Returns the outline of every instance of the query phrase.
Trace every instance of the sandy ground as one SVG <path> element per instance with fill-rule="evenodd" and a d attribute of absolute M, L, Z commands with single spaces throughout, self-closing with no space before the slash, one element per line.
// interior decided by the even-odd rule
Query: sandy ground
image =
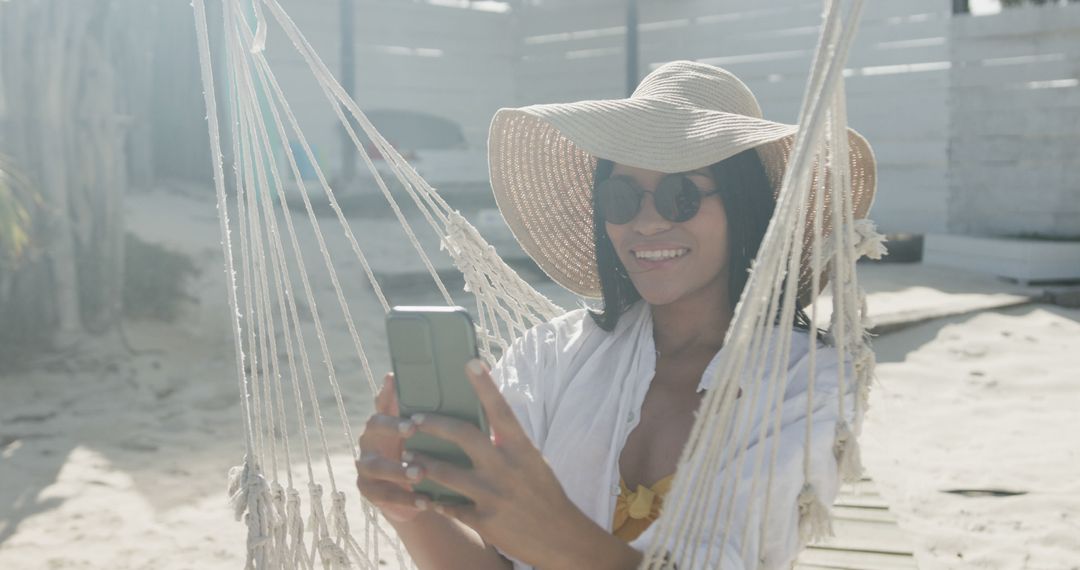
<path fill-rule="evenodd" d="M 863 433 L 864 464 L 917 547 L 916 555 L 923 568 L 1080 569 L 1080 437 L 1075 427 L 1080 413 L 1080 311 L 1042 305 L 1031 305 L 934 321 L 877 339 L 878 379 Z"/>
<path fill-rule="evenodd" d="M 126 329 L 138 354 L 132 355 L 103 340 L 87 341 L 77 355 L 40 361 L 32 369 L 0 378 L 0 568 L 222 569 L 243 567 L 245 528 L 234 520 L 225 494 L 226 472 L 244 457 L 243 433 L 216 218 L 211 197 L 159 192 L 129 198 L 128 225 L 139 236 L 193 256 L 203 272 L 190 286 L 194 301 L 176 323 L 130 322 Z M 875 339 L 881 365 L 863 437 L 865 464 L 915 545 L 923 568 L 1076 569 L 1080 561 L 1080 442 L 1073 429 L 1080 404 L 1080 311 L 1041 305 L 1028 305 L 932 321 Z M 862 268 L 872 313 L 881 321 L 927 311 L 994 305 L 1026 291 L 985 277 L 920 266 L 871 265 Z M 370 391 L 305 216 L 295 215 L 300 240 L 352 427 L 358 430 L 370 410 Z M 345 295 L 377 378 L 388 368 L 381 308 L 334 220 L 320 218 Z M 382 276 L 408 275 L 417 269 L 411 261 L 395 220 L 357 219 L 352 224 L 360 242 L 380 245 L 365 251 Z M 325 414 L 337 486 L 347 493 L 355 528 L 360 525 L 348 440 L 335 413 L 336 402 L 322 380 L 317 399 Z M 424 276 L 392 281 L 392 304 L 442 303 Z M 527 274 L 536 287 L 566 308 L 577 300 L 535 274 Z M 306 477 L 298 438 L 292 438 L 293 474 L 306 502 Z M 437 245 L 429 249 L 439 270 L 450 267 Z M 468 307 L 469 296 L 453 285 L 453 300 Z M 309 343 L 311 358 L 319 377 L 317 344 Z M 417 227 L 423 242 L 434 246 L 434 235 Z M 998 497 L 978 490 L 1001 490 L 1023 494 Z M 305 318 L 305 333 L 312 335 L 311 316 Z"/>

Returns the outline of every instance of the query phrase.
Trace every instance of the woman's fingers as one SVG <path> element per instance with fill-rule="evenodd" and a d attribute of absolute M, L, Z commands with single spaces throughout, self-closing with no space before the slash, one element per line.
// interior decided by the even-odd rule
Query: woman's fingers
<path fill-rule="evenodd" d="M 427 498 L 385 481 L 366 481 L 362 489 L 362 494 L 371 502 L 382 509 L 391 508 L 401 510 L 424 510 L 432 504 Z"/>
<path fill-rule="evenodd" d="M 392 441 L 407 438 L 415 433 L 416 427 L 413 421 L 395 416 L 376 413 L 370 416 L 359 439 L 359 444 L 362 449 L 375 446 L 382 442 Z"/>
<path fill-rule="evenodd" d="M 510 407 L 492 379 L 488 367 L 479 359 L 472 359 L 466 365 L 466 372 L 483 407 L 489 423 L 495 436 L 495 445 L 520 444 L 529 441 L 527 435 Z"/>
<path fill-rule="evenodd" d="M 400 461 L 395 461 L 373 453 L 363 455 L 356 463 L 358 474 L 361 478 L 369 480 L 381 480 L 393 482 L 402 485 L 408 485 L 417 481 L 422 478 L 422 474 L 418 474 L 414 471 L 407 472 L 407 470 Z"/>
<path fill-rule="evenodd" d="M 420 453 L 413 453 L 408 463 L 409 469 L 418 468 L 420 477 L 440 484 L 475 501 L 490 494 L 490 491 L 474 470 L 460 467 L 448 462 L 442 461 Z"/>
<path fill-rule="evenodd" d="M 411 423 L 415 426 L 416 431 L 423 432 L 456 444 L 467 454 L 474 464 L 485 464 L 491 456 L 494 450 L 488 435 L 469 422 L 446 416 L 431 414 L 414 414 L 411 419 Z"/>
<path fill-rule="evenodd" d="M 469 526 L 476 529 L 476 525 L 477 513 L 475 505 L 462 505 L 434 502 L 430 507 L 433 511 L 444 516 L 456 519 Z"/>

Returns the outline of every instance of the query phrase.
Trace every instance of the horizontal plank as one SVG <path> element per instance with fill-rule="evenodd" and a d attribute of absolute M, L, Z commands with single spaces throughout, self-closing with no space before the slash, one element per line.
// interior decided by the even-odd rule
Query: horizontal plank
<path fill-rule="evenodd" d="M 865 477 L 859 481 L 842 485 L 833 513 L 832 527 L 835 536 L 811 543 L 798 557 L 794 567 L 799 569 L 904 570 L 916 567 L 911 554 L 912 550 L 911 541 L 907 534 L 901 530 L 877 490 L 875 482 Z M 861 506 L 849 506 L 855 502 L 877 504 Z"/>
<path fill-rule="evenodd" d="M 434 86 L 443 82 L 458 83 L 473 81 L 477 86 L 489 81 L 495 82 L 502 81 L 511 82 L 514 76 L 515 66 L 511 59 L 489 58 L 484 65 L 478 65 L 475 58 L 457 55 L 447 55 L 432 57 L 370 53 L 358 58 L 356 69 L 358 79 L 365 77 L 397 76 L 414 77 Z M 284 67 L 305 69 L 309 67 L 302 58 L 283 56 L 270 61 L 272 69 Z M 327 61 L 327 65 L 336 74 L 340 72 Z"/>
<path fill-rule="evenodd" d="M 882 190 L 889 189 L 902 190 L 902 195 L 906 198 L 914 198 L 927 199 L 938 194 L 947 185 L 948 175 L 948 170 L 943 166 L 914 167 L 909 165 L 894 166 L 888 163 L 878 164 L 878 185 Z M 944 192 L 940 195 L 944 200 Z"/>
<path fill-rule="evenodd" d="M 992 89 L 999 89 L 1035 81 L 1041 81 L 1076 78 L 1080 77 L 1080 70 L 1075 61 L 1051 61 L 1035 62 L 1022 65 L 998 66 L 987 67 L 983 66 L 954 68 L 951 77 L 951 88 L 955 89 L 967 87 L 986 87 Z"/>
<path fill-rule="evenodd" d="M 958 168 L 963 168 L 986 163 L 1000 163 L 1016 168 L 1060 168 L 1080 163 L 1080 140 L 1063 141 L 1059 138 L 1049 139 L 1019 139 L 1015 137 L 955 137 L 949 151 L 950 164 Z"/>
<path fill-rule="evenodd" d="M 754 34 L 821 24 L 822 15 L 821 4 L 803 3 L 785 6 L 762 5 L 751 7 L 744 2 L 729 4 L 710 0 L 702 2 L 643 2 L 639 5 L 638 20 L 645 30 L 661 28 L 683 19 L 691 19 L 694 24 L 705 26 L 715 24 L 736 26 L 740 33 Z M 529 8 L 520 11 L 523 36 L 542 40 L 547 36 L 572 31 L 600 30 L 624 24 L 624 5 L 604 5 L 593 2 L 588 4 L 575 3 L 570 9 L 554 7 Z M 940 0 L 929 0 L 924 7 L 908 3 L 881 3 L 885 10 L 875 9 L 877 3 L 869 3 L 864 10 L 860 24 L 867 26 L 902 25 L 942 25 L 948 21 L 948 9 L 942 9 Z M 931 4 L 937 8 L 928 9 Z"/>
<path fill-rule="evenodd" d="M 888 233 L 942 233 L 946 231 L 948 224 L 947 215 L 945 211 L 938 212 L 934 211 L 914 208 L 902 209 L 879 209 L 875 200 L 875 204 L 869 216 L 875 221 L 879 232 Z"/>
<path fill-rule="evenodd" d="M 625 80 L 613 77 L 603 85 L 598 84 L 579 89 L 567 89 L 554 86 L 549 83 L 539 84 L 531 87 L 527 84 L 523 84 L 518 96 L 517 105 L 523 105 L 569 102 L 590 99 L 621 98 L 625 96 Z"/>
<path fill-rule="evenodd" d="M 791 25 L 768 31 L 758 30 L 747 31 L 737 22 L 700 23 L 696 18 L 683 18 L 665 22 L 643 23 L 639 26 L 639 43 L 642 53 L 654 59 L 692 58 L 717 56 L 723 54 L 748 55 L 796 50 L 812 50 L 818 41 L 819 25 Z M 856 41 L 850 56 L 859 63 L 883 60 L 889 63 L 901 60 L 942 59 L 949 51 L 945 42 L 946 26 L 938 26 L 933 29 L 910 29 L 910 25 L 892 24 L 888 25 L 865 25 L 860 28 L 860 36 L 867 39 Z M 568 30 L 534 38 L 524 38 L 521 54 L 535 58 L 562 58 L 568 53 L 616 48 L 621 49 L 625 46 L 625 28 L 621 27 L 622 17 L 620 13 L 611 19 L 611 25 L 593 30 Z"/>
<path fill-rule="evenodd" d="M 959 193 L 978 194 L 986 199 L 981 201 L 984 207 L 992 209 L 1008 208 L 1018 212 L 1051 212 L 1076 199 L 1075 178 L 1077 163 L 1066 163 L 1057 168 L 1018 168 L 1010 164 L 983 163 L 972 167 L 959 166 L 950 173 L 950 182 L 955 196 Z M 1038 192 L 1028 191 L 1038 187 Z"/>
<path fill-rule="evenodd" d="M 832 509 L 833 518 L 856 522 L 855 521 L 879 523 L 896 523 L 897 520 L 891 511 L 886 507 L 856 507 L 841 505 L 834 505 Z"/>
<path fill-rule="evenodd" d="M 832 524 L 835 536 L 814 542 L 813 546 L 826 547 L 837 549 L 865 551 L 895 554 L 910 554 L 912 550 L 910 539 L 894 521 L 884 522 L 856 521 L 841 519 L 833 519 Z"/>
<path fill-rule="evenodd" d="M 842 551 L 809 547 L 801 553 L 797 559 L 794 570 L 914 570 L 918 568 L 915 559 L 909 555 L 883 554 L 879 553 Z"/>
<path fill-rule="evenodd" d="M 370 84 L 364 79 L 357 83 L 355 99 L 362 109 L 378 107 L 424 110 L 438 114 L 440 110 L 451 110 L 457 112 L 474 112 L 506 106 L 513 101 L 514 93 L 512 85 L 504 85 L 498 88 L 486 88 L 463 84 L 457 85 L 447 85 L 439 88 L 429 85 L 420 85 L 387 81 Z M 289 103 L 296 111 L 302 107 L 325 105 L 327 113 L 333 113 L 328 99 L 316 83 L 301 74 L 278 74 L 278 79 Z"/>
<path fill-rule="evenodd" d="M 642 1 L 640 10 L 644 13 L 670 17 L 677 14 L 687 12 L 701 13 L 708 11 L 736 12 L 747 11 L 748 6 L 754 6 L 743 1 L 733 0 L 703 0 L 681 1 L 676 3 L 665 0 Z M 906 0 L 902 3 L 888 2 L 868 2 L 863 9 L 862 17 L 867 20 L 876 20 L 929 12 L 948 13 L 949 5 L 941 0 Z M 818 2 L 800 2 L 795 6 L 789 6 L 790 10 L 801 9 L 815 13 L 819 18 L 822 12 L 822 4 Z"/>
<path fill-rule="evenodd" d="M 968 65 L 980 63 L 991 66 L 1017 64 L 1022 65 L 1032 60 L 1051 58 L 1065 59 L 1080 52 L 1080 48 L 1073 37 L 1047 34 L 1028 37 L 1018 40 L 995 38 L 978 39 L 966 38 L 952 38 L 950 46 L 951 57 L 954 61 Z"/>
<path fill-rule="evenodd" d="M 721 5 L 695 9 L 693 4 L 670 3 L 666 6 L 643 3 L 639 8 L 639 24 L 688 18 L 697 18 L 699 23 L 735 23 L 744 31 L 761 31 L 781 27 L 820 24 L 820 6 L 802 4 L 794 6 L 757 7 L 748 9 L 746 5 L 732 9 L 726 9 Z M 615 27 L 625 27 L 625 10 L 615 9 L 590 3 L 578 3 L 570 10 L 532 8 L 522 12 L 521 33 L 526 39 L 572 31 L 599 30 Z"/>
<path fill-rule="evenodd" d="M 969 38 L 992 37 L 1008 37 L 1068 33 L 1080 28 L 1080 7 L 1073 5 L 1063 6 L 1035 6 L 1005 10 L 998 14 L 978 17 L 954 18 L 952 28 L 953 38 L 958 41 Z"/>
<path fill-rule="evenodd" d="M 361 53 L 369 45 L 391 45 L 440 49 L 446 52 L 468 54 L 481 57 L 507 52 L 506 47 L 516 41 L 517 37 L 511 16 L 419 4 L 385 4 L 368 9 L 360 7 L 355 8 L 354 38 Z M 305 5 L 283 6 L 300 30 L 323 57 L 337 54 L 340 49 L 340 23 L 338 6 L 312 7 Z M 266 15 L 271 22 L 268 37 L 268 48 L 273 49 L 278 43 L 292 49 L 291 42 L 268 11 Z"/>
<path fill-rule="evenodd" d="M 944 224 L 948 212 L 945 208 L 948 202 L 947 186 L 941 186 L 941 198 L 904 198 L 903 188 L 879 188 L 872 207 L 872 218 L 882 223 L 886 220 L 904 225 L 913 225 L 918 226 Z M 882 508 L 887 505 L 882 501 L 867 497 L 855 498 L 845 498 L 838 505 L 862 508 Z"/>
<path fill-rule="evenodd" d="M 1058 109 L 1067 109 L 1080 107 L 1080 88 L 1061 88 L 1025 89 L 1021 94 L 1015 89 L 990 89 L 982 88 L 953 89 L 949 96 L 953 114 L 970 112 L 983 113 L 1002 111 L 1007 112 L 1015 112 L 1021 108 Z M 1018 103 L 1018 97 L 1022 97 L 1022 103 Z"/>
<path fill-rule="evenodd" d="M 1023 108 L 1021 99 L 1018 109 L 1024 112 L 1004 113 L 989 113 L 983 114 L 982 120 L 970 120 L 962 116 L 955 125 L 966 137 L 979 137 L 987 135 L 1046 136 L 1057 136 L 1065 138 L 1072 138 L 1080 136 L 1080 109 L 1063 110 L 1053 109 Z"/>
<path fill-rule="evenodd" d="M 903 140 L 897 141 L 881 138 L 873 138 L 871 134 L 865 133 L 873 148 L 875 157 L 878 163 L 896 165 L 923 165 L 929 168 L 940 168 L 943 172 L 947 168 L 949 157 L 947 156 L 948 148 L 947 139 L 943 138 L 932 142 Z"/>
<path fill-rule="evenodd" d="M 882 102 L 874 107 L 905 106 L 906 102 L 917 99 L 921 104 L 933 101 L 935 105 L 944 108 L 943 92 L 947 87 L 947 82 L 941 78 L 932 78 L 925 74 L 907 74 L 906 78 L 896 75 L 885 75 L 861 77 L 849 77 L 845 79 L 845 94 L 850 108 L 855 102 Z M 789 98 L 794 97 L 801 98 L 806 88 L 806 74 L 793 74 L 777 78 L 748 77 L 744 80 L 760 100 Z"/>
<path fill-rule="evenodd" d="M 969 209 L 956 212 L 950 221 L 950 227 L 969 235 L 1002 235 L 1035 232 L 1058 231 L 1071 233 L 1075 223 L 1080 220 L 1080 214 L 1070 213 L 1063 216 L 1056 212 L 1046 212 L 1030 213 L 1026 212 L 978 211 Z"/>

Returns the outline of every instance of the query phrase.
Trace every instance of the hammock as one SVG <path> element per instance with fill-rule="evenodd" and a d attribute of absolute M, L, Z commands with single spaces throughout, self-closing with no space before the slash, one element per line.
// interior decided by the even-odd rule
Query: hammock
<path fill-rule="evenodd" d="M 246 568 L 377 568 L 387 547 L 403 569 L 415 567 L 377 509 L 357 494 L 364 519 L 355 538 L 331 461 L 331 438 L 341 435 L 358 460 L 358 452 L 292 218 L 286 208 L 285 172 L 301 185 L 300 195 L 356 353 L 373 395 L 378 388 L 298 166 L 303 159 L 314 167 L 317 180 L 384 311 L 391 308 L 264 55 L 269 18 L 277 22 L 308 66 L 447 304 L 456 304 L 362 143 L 356 126 L 391 167 L 394 176 L 440 238 L 474 298 L 481 355 L 490 363 L 522 332 L 566 312 L 516 274 L 468 221 L 427 184 L 374 127 L 333 76 L 277 0 L 222 0 L 225 35 L 222 39 L 233 157 L 236 163 L 235 195 L 227 196 L 215 84 L 204 0 L 193 0 L 208 122 L 244 428 L 245 457 L 229 474 L 229 495 L 237 518 L 248 526 Z M 800 112 L 800 127 L 773 216 L 724 343 L 732 354 L 717 371 L 680 458 L 675 479 L 642 567 L 662 568 L 668 559 L 682 568 L 696 568 L 694 543 L 715 543 L 749 528 L 734 528 L 732 504 L 744 466 L 753 466 L 752 485 L 771 485 L 778 446 L 747 451 L 751 435 L 746 416 L 759 402 L 772 402 L 766 426 L 778 433 L 787 374 L 763 372 L 788 359 L 798 279 L 783 279 L 797 274 L 810 245 L 812 298 L 821 290 L 823 275 L 831 284 L 833 306 L 826 340 L 855 366 L 852 379 L 840 368 L 840 422 L 835 428 L 835 456 L 845 481 L 861 476 L 856 441 L 875 362 L 868 341 L 865 299 L 856 279 L 855 262 L 860 256 L 880 257 L 885 251 L 869 220 L 853 220 L 842 72 L 863 1 L 826 0 L 823 24 Z M 338 412 L 341 433 L 334 435 L 324 420 L 296 301 L 297 291 L 288 267 L 295 267 Z M 799 493 L 799 534 L 802 544 L 831 534 L 829 513 L 809 484 Z M 772 367 L 766 366 L 763 344 L 778 312 L 780 336 Z M 285 164 L 279 164 L 270 137 L 299 141 L 303 157 L 284 144 Z M 833 200 L 826 206 L 822 191 L 810 192 L 812 179 L 831 185 Z M 750 393 L 736 400 L 734 391 L 739 377 L 749 378 Z M 697 475 L 715 473 L 720 465 L 736 465 L 722 481 Z M 292 472 L 298 441 L 307 472 Z M 845 405 L 845 386 L 853 382 L 857 398 Z M 818 330 L 810 327 L 811 371 Z M 232 232 L 239 234 L 239 268 L 233 251 Z M 306 518 L 298 484 L 307 481 Z M 831 232 L 823 232 L 822 217 L 831 217 Z M 743 553 L 743 560 L 759 560 L 760 553 Z M 816 303 L 810 307 L 813 323 L 819 322 Z M 814 379 L 811 373 L 808 403 L 812 403 Z M 804 453 L 803 469 L 809 472 L 810 456 Z M 813 208 L 813 220 L 806 224 L 807 209 Z M 288 425 L 287 405 L 296 425 Z M 230 197 L 237 219 L 230 219 Z M 329 501 L 322 496 L 328 483 Z"/>

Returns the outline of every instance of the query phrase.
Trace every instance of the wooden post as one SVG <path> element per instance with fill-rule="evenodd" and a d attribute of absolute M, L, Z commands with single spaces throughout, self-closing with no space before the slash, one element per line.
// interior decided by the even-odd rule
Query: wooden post
<path fill-rule="evenodd" d="M 342 86 L 350 98 L 355 98 L 355 60 L 353 0 L 339 0 L 340 4 L 341 47 L 341 80 Z M 350 184 L 355 178 L 356 172 L 356 150 L 346 129 L 342 125 L 341 130 L 342 156 L 341 181 L 346 184 Z M 355 125 L 355 122 L 347 111 L 345 115 L 351 125 Z"/>
<path fill-rule="evenodd" d="M 637 0 L 627 0 L 626 35 L 626 70 L 627 84 L 626 93 L 628 98 L 636 88 L 638 83 L 638 61 L 639 57 L 638 32 L 638 23 Z"/>

